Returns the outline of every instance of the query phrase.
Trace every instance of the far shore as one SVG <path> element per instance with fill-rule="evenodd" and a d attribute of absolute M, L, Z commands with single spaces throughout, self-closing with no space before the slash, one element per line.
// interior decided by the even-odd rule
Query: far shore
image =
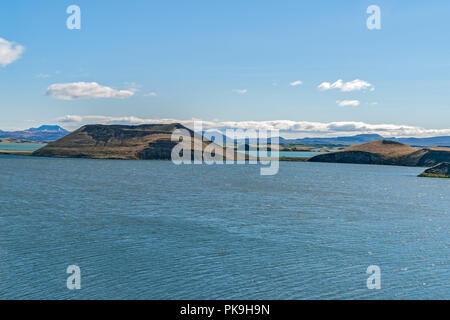
<path fill-rule="evenodd" d="M 47 144 L 39 141 L 24 140 L 12 138 L 0 138 L 0 143 L 5 144 Z"/>
<path fill-rule="evenodd" d="M 0 150 L 0 155 L 15 155 L 28 156 L 32 156 L 33 151 L 27 151 L 7 150 Z M 281 157 L 280 156 L 279 161 L 292 162 L 306 162 L 311 158 L 307 157 Z M 262 160 L 270 160 L 270 158 L 265 158 Z"/>
<path fill-rule="evenodd" d="M 0 150 L 0 155 L 16 155 L 31 156 L 33 152 L 34 151 L 27 151 L 9 150 Z"/>

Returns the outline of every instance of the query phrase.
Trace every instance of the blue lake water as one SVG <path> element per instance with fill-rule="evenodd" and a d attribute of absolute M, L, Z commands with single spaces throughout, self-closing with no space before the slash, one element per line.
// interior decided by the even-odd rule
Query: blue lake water
<path fill-rule="evenodd" d="M 0 155 L 0 299 L 312 299 L 450 299 L 450 180 L 417 178 L 422 168 L 291 162 L 280 163 L 280 173 L 274 176 L 261 176 L 257 165 L 177 166 L 168 161 L 122 161 L 32 158 Z M 82 290 L 70 292 L 66 287 L 66 269 L 70 264 L 81 267 Z M 368 290 L 366 269 L 370 264 L 381 267 L 382 290 Z"/>
<path fill-rule="evenodd" d="M 47 144 L 35 143 L 0 143 L 0 150 L 17 151 L 35 151 L 41 148 Z"/>
<path fill-rule="evenodd" d="M 324 154 L 324 152 L 313 152 L 295 151 L 279 151 L 279 157 L 283 157 L 302 158 L 308 158 L 313 157 L 320 154 Z M 246 153 L 252 156 L 258 157 L 259 153 L 258 151 L 257 151 L 247 151 Z M 271 152 L 267 152 L 267 156 L 269 157 L 271 156 Z"/>

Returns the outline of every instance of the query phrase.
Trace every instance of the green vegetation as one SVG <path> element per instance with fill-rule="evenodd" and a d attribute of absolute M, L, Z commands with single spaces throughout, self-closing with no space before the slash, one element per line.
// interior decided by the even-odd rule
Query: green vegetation
<path fill-rule="evenodd" d="M 450 178 L 450 163 L 446 162 L 444 162 L 426 170 L 421 174 L 420 173 L 419 177 L 442 178 Z"/>
<path fill-rule="evenodd" d="M 436 178 L 450 178 L 450 176 L 441 175 L 429 174 L 428 174 L 423 173 L 419 175 L 419 177 L 423 177 Z"/>

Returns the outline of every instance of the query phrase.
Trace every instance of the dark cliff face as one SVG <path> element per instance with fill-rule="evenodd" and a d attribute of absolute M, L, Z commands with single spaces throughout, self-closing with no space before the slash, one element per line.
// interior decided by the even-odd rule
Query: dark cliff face
<path fill-rule="evenodd" d="M 424 155 L 420 157 L 421 158 L 417 161 L 417 165 L 427 167 L 436 165 L 443 162 L 450 162 L 450 153 L 449 151 L 437 150 L 429 149 L 427 148 L 422 150 L 424 150 Z"/>
<path fill-rule="evenodd" d="M 371 153 L 359 151 L 350 151 L 346 152 L 335 152 L 316 156 L 308 160 L 311 162 L 322 162 L 343 163 L 347 163 L 370 164 L 382 164 L 383 160 L 380 156 Z"/>
<path fill-rule="evenodd" d="M 418 176 L 423 177 L 433 177 L 446 178 L 450 178 L 450 163 L 448 162 L 444 162 L 424 171 L 421 175 Z"/>
<path fill-rule="evenodd" d="M 308 160 L 311 162 L 324 162 L 343 163 L 366 164 L 394 165 L 405 166 L 421 166 L 425 167 L 433 166 L 442 162 L 450 162 L 450 149 L 446 148 L 429 148 L 419 149 L 409 148 L 399 143 L 385 140 L 351 147 L 340 151 L 316 156 Z"/>
<path fill-rule="evenodd" d="M 143 150 L 137 154 L 137 158 L 141 160 L 170 160 L 171 158 L 173 148 L 178 144 L 173 142 L 169 139 L 161 139 L 154 143 L 149 143 L 148 147 Z"/>

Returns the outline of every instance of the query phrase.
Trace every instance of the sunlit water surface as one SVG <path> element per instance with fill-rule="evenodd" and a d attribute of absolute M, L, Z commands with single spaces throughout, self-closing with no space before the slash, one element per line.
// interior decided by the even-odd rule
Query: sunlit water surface
<path fill-rule="evenodd" d="M 122 161 L 55 159 L 0 156 L 0 299 L 331 299 L 450 299 L 450 216 L 450 180 L 417 178 L 421 168 L 291 162 L 281 163 L 279 174 L 274 176 L 260 176 L 259 167 L 254 165 L 192 166 L 176 166 L 168 161 Z M 66 287 L 68 265 L 77 265 L 81 268 L 82 290 L 70 292 Z M 381 267 L 382 290 L 368 290 L 366 269 L 370 264 Z"/>

